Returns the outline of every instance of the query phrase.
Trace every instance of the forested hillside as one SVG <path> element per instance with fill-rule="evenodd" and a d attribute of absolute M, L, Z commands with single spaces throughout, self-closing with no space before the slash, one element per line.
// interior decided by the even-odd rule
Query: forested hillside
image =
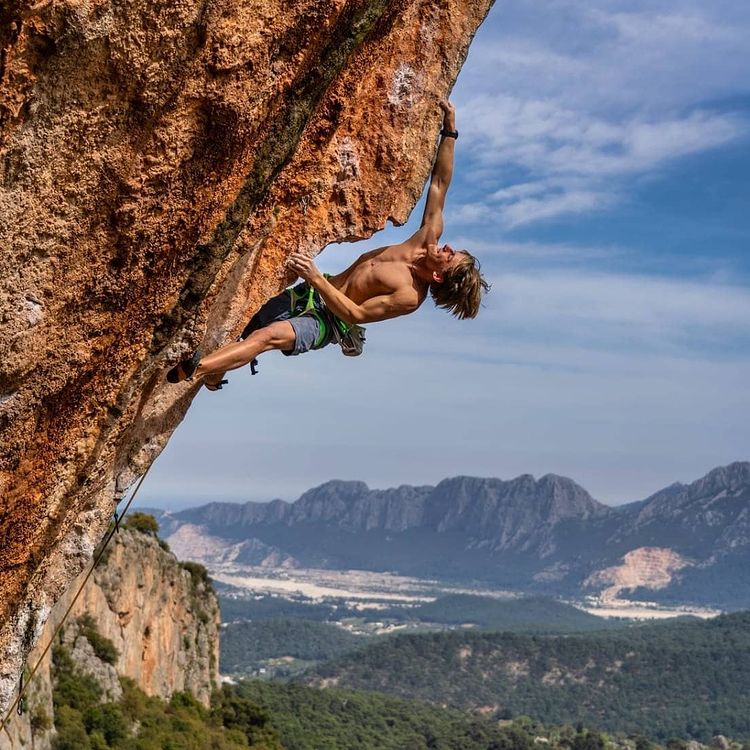
<path fill-rule="evenodd" d="M 571 727 L 548 731 L 529 722 L 506 723 L 503 727 L 483 716 L 472 716 L 463 712 L 377 694 L 335 689 L 318 690 L 297 685 L 250 681 L 241 683 L 235 689 L 240 697 L 260 706 L 266 711 L 286 750 L 533 750 L 535 737 L 544 736 L 548 750 L 605 750 L 605 740 L 600 735 L 583 730 L 576 732 Z M 635 750 L 635 743 L 614 745 L 623 749 Z M 650 750 L 646 742 L 636 750 Z"/>
<path fill-rule="evenodd" d="M 57 750 L 166 750 L 170 748 L 190 750 L 233 750 L 241 748 L 252 750 L 284 750 L 264 711 L 227 688 L 213 693 L 210 710 L 204 706 L 189 692 L 176 692 L 169 701 L 147 695 L 131 680 L 120 677 L 121 695 L 117 700 L 106 695 L 98 681 L 78 668 L 67 647 L 59 646 L 54 649 L 53 665 L 54 687 L 53 693 L 55 734 L 52 747 Z M 35 733 L 50 727 L 53 718 L 39 711 L 31 716 Z M 101 646 L 105 645 L 113 659 L 115 654 L 111 642 L 99 636 L 96 642 Z"/>
<path fill-rule="evenodd" d="M 740 613 L 705 622 L 678 621 L 596 633 L 562 636 L 461 631 L 420 635 L 406 635 L 378 641 L 352 656 L 320 667 L 306 678 L 308 683 L 381 691 L 466 708 L 482 708 L 498 719 L 525 714 L 547 723 L 581 722 L 596 729 L 645 734 L 662 741 L 677 735 L 706 741 L 718 733 L 750 740 L 750 613 Z"/>
<path fill-rule="evenodd" d="M 519 632 L 562 633 L 605 629 L 620 626 L 622 622 L 609 620 L 593 615 L 573 606 L 544 597 L 525 597 L 508 599 L 462 594 L 452 594 L 438 598 L 435 602 L 425 603 L 404 613 L 408 617 L 424 622 L 432 622 L 457 625 L 469 623 L 481 628 Z"/>
<path fill-rule="evenodd" d="M 357 648 L 367 642 L 367 637 L 352 634 L 330 623 L 307 622 L 299 619 L 277 619 L 229 625 L 222 631 L 220 666 L 222 674 L 253 672 L 266 664 L 267 660 L 285 658 L 307 661 L 318 661 L 335 658 Z"/>
<path fill-rule="evenodd" d="M 228 621 L 222 630 L 220 664 L 222 673 L 236 675 L 261 673 L 283 678 L 298 674 L 318 662 L 334 659 L 371 643 L 374 638 L 387 637 L 404 629 L 412 631 L 446 630 L 469 625 L 477 628 L 530 633 L 558 633 L 581 632 L 623 626 L 621 622 L 614 622 L 588 614 L 570 605 L 543 598 L 502 599 L 454 593 L 416 606 L 396 605 L 369 610 L 356 610 L 340 600 L 337 604 L 288 601 L 280 597 L 222 599 L 222 618 Z"/>

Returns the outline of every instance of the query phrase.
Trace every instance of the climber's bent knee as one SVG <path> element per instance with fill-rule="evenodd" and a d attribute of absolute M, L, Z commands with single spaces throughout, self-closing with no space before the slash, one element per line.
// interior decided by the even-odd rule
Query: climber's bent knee
<path fill-rule="evenodd" d="M 269 325 L 254 332 L 251 337 L 256 340 L 260 339 L 263 350 L 279 349 L 285 352 L 293 350 L 295 343 L 295 332 L 289 321 L 277 321 Z M 251 341 L 249 337 L 246 341 Z"/>

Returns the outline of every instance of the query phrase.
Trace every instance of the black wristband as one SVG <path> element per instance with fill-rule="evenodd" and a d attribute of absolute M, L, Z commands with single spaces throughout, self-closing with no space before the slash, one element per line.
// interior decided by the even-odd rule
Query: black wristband
<path fill-rule="evenodd" d="M 447 137 L 457 139 L 459 135 L 458 130 L 448 130 L 444 128 L 439 132 L 442 137 Z"/>

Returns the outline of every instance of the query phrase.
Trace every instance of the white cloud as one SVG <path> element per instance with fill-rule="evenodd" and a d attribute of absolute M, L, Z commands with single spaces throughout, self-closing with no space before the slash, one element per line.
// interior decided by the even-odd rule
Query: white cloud
<path fill-rule="evenodd" d="M 530 241 L 510 241 L 503 238 L 493 241 L 469 235 L 453 234 L 450 243 L 457 248 L 467 248 L 473 253 L 481 256 L 480 260 L 488 266 L 500 258 L 511 258 L 515 260 L 535 260 L 544 259 L 549 261 L 584 262 L 592 259 L 611 258 L 621 255 L 621 249 L 615 246 L 603 247 L 580 245 L 569 243 L 549 243 Z M 717 282 L 725 281 L 730 283 L 731 279 L 716 278 Z"/>
<path fill-rule="evenodd" d="M 499 215 L 505 225 L 511 228 L 536 221 L 553 217 L 563 214 L 580 213 L 605 207 L 612 203 L 612 196 L 602 191 L 598 192 L 588 191 L 573 191 L 547 194 L 539 197 L 531 197 L 518 200 L 502 206 Z"/>
<path fill-rule="evenodd" d="M 490 221 L 496 218 L 497 212 L 492 209 L 487 203 L 481 201 L 474 203 L 455 203 L 450 205 L 446 210 L 446 216 L 451 224 L 473 224 Z"/>
<path fill-rule="evenodd" d="M 523 175 L 519 182 L 498 185 L 492 198 L 502 206 L 499 216 L 507 228 L 560 216 L 598 210 L 622 200 L 633 177 L 651 175 L 683 157 L 721 146 L 750 135 L 750 121 L 736 112 L 717 110 L 706 102 L 750 91 L 750 14 L 720 3 L 715 9 L 688 2 L 673 4 L 655 2 L 647 10 L 624 3 L 591 7 L 564 1 L 547 4 L 544 23 L 538 23 L 539 8 L 510 0 L 491 14 L 488 29 L 480 34 L 465 71 L 467 85 L 458 107 L 461 128 L 472 150 L 476 172 L 491 185 L 490 168 L 497 174 Z M 464 223 L 496 220 L 498 216 L 475 203 L 471 208 L 456 217 Z"/>
<path fill-rule="evenodd" d="M 643 343 L 657 341 L 671 349 L 702 350 L 707 336 L 726 342 L 737 336 L 750 339 L 750 292 L 742 287 L 624 274 L 559 271 L 536 274 L 518 273 L 503 275 L 495 282 L 500 294 L 497 318 L 526 329 L 539 326 L 564 337 L 566 328 L 574 325 L 577 334 L 609 342 L 610 347 L 638 348 Z"/>
<path fill-rule="evenodd" d="M 738 286 L 620 273 L 598 273 L 580 269 L 542 272 L 518 271 L 488 275 L 493 286 L 476 321 L 455 322 L 442 311 L 425 308 L 419 314 L 393 324 L 372 329 L 375 345 L 397 371 L 414 368 L 415 377 L 420 368 L 426 374 L 433 369 L 424 362 L 425 356 L 460 364 L 457 369 L 475 360 L 497 366 L 510 365 L 526 368 L 543 368 L 554 381 L 557 373 L 576 372 L 585 378 L 608 376 L 650 378 L 657 372 L 679 371 L 682 378 L 716 369 L 730 371 L 733 367 L 750 368 L 750 291 Z M 626 398 L 630 390 L 627 384 L 619 396 Z M 411 382 L 405 372 L 404 383 Z"/>
<path fill-rule="evenodd" d="M 465 104 L 466 125 L 464 130 L 474 150 L 484 161 L 509 162 L 546 176 L 609 175 L 643 171 L 661 165 L 664 161 L 724 144 L 748 134 L 748 121 L 737 115 L 697 110 L 680 117 L 673 116 L 647 121 L 634 117 L 613 123 L 592 115 L 575 111 L 554 102 L 515 99 L 480 95 Z M 528 182 L 499 190 L 500 196 L 528 192 L 532 189 Z"/>
<path fill-rule="evenodd" d="M 696 111 L 683 118 L 669 119 L 653 122 L 634 122 L 626 126 L 623 141 L 626 154 L 621 163 L 614 161 L 614 168 L 604 166 L 607 173 L 615 172 L 618 166 L 624 171 L 645 171 L 659 165 L 665 161 L 723 145 L 748 134 L 748 121 L 738 116 L 730 114 L 719 114 L 702 111 Z"/>
<path fill-rule="evenodd" d="M 620 43 L 624 46 L 634 45 L 658 49 L 662 49 L 666 46 L 670 47 L 690 45 L 696 43 L 719 44 L 722 48 L 743 42 L 741 29 L 718 23 L 704 16 L 682 13 L 662 14 L 657 11 L 646 13 L 615 13 L 604 17 L 605 21 L 616 26 L 620 36 Z"/>
<path fill-rule="evenodd" d="M 628 2 L 585 4 L 572 0 L 545 3 L 544 9 L 520 0 L 507 0 L 494 9 L 471 50 L 465 84 L 466 93 L 491 90 L 506 95 L 544 99 L 552 98 L 565 103 L 572 109 L 591 113 L 677 110 L 690 109 L 703 101 L 749 91 L 748 28 L 750 24 L 748 5 L 737 2 L 650 2 L 647 9 Z M 543 11 L 544 23 L 538 22 Z"/>
<path fill-rule="evenodd" d="M 468 102 L 464 109 L 468 124 L 465 130 L 475 156 L 484 165 L 511 165 L 536 178 L 502 187 L 492 192 L 485 201 L 462 207 L 455 213 L 454 220 L 464 223 L 501 219 L 508 228 L 564 214 L 578 213 L 610 207 L 622 197 L 622 177 L 651 174 L 673 160 L 729 143 L 748 133 L 748 122 L 737 115 L 696 110 L 681 117 L 666 117 L 660 120 L 646 121 L 635 118 L 618 123 L 611 123 L 597 117 L 575 112 L 553 102 L 529 101 L 483 95 Z M 487 209 L 493 201 L 502 207 L 498 213 Z"/>
<path fill-rule="evenodd" d="M 519 183 L 496 191 L 489 196 L 492 199 L 500 201 L 509 201 L 537 195 L 541 192 L 541 182 L 528 182 L 526 183 Z"/>

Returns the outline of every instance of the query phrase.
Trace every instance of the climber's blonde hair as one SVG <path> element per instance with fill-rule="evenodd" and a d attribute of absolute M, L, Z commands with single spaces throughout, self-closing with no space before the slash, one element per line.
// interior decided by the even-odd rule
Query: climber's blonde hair
<path fill-rule="evenodd" d="M 453 268 L 443 273 L 443 282 L 431 282 L 430 287 L 430 293 L 436 305 L 448 310 L 459 319 L 475 318 L 480 308 L 483 294 L 489 290 L 490 286 L 481 274 L 479 261 L 467 251 L 459 251 L 464 257 Z"/>

